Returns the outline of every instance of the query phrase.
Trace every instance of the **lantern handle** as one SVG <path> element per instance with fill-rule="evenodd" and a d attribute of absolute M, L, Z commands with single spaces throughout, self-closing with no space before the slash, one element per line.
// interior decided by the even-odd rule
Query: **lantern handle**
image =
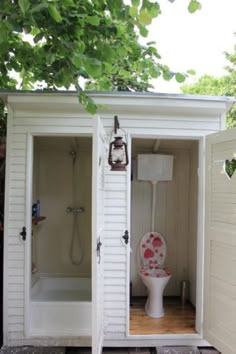
<path fill-rule="evenodd" d="M 114 117 L 114 128 L 111 134 L 110 141 L 112 140 L 112 136 L 117 135 L 117 131 L 119 130 L 123 132 L 123 134 L 121 134 L 125 137 L 126 143 L 127 141 L 127 134 L 125 130 L 121 128 L 120 129 L 120 124 L 118 118 L 118 117 L 116 114 Z"/>

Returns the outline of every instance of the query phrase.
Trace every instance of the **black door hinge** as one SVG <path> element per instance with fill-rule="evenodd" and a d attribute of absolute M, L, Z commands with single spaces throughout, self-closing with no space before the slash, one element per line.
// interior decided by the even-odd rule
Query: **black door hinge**
<path fill-rule="evenodd" d="M 129 234 L 128 230 L 125 230 L 125 232 L 123 236 L 121 237 L 123 238 L 126 245 L 128 244 L 129 240 Z"/>
<path fill-rule="evenodd" d="M 97 244 L 96 250 L 97 252 L 98 262 L 100 265 L 101 259 L 101 250 L 102 242 L 100 240 L 100 236 L 98 240 L 97 239 Z"/>
<path fill-rule="evenodd" d="M 20 233 L 21 236 L 23 241 L 27 240 L 26 239 L 27 234 L 26 229 L 25 225 L 24 227 L 23 225 L 22 230 Z"/>

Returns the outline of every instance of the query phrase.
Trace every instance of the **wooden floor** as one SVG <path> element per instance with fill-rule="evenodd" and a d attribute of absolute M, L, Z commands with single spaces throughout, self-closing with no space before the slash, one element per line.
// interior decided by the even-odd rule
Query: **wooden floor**
<path fill-rule="evenodd" d="M 187 303 L 184 307 L 182 306 L 179 298 L 165 298 L 164 301 L 165 316 L 159 319 L 149 317 L 144 311 L 145 299 L 137 299 L 132 301 L 132 305 L 130 307 L 130 334 L 136 335 L 139 334 L 143 335 L 148 334 L 175 334 L 192 333 L 196 333 L 195 328 L 195 309 L 191 304 Z"/>

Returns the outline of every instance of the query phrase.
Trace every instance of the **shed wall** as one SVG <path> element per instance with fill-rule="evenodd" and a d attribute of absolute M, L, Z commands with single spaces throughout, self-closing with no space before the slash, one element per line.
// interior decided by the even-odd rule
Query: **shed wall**
<path fill-rule="evenodd" d="M 27 140 L 29 134 L 61 135 L 92 134 L 91 118 L 78 112 L 71 111 L 68 104 L 62 111 L 53 105 L 48 108 L 43 103 L 36 108 L 31 108 L 27 104 L 20 107 L 11 106 L 8 123 L 7 176 L 7 185 L 5 217 L 5 260 L 4 275 L 5 279 L 4 296 L 5 300 L 4 311 L 4 321 L 5 325 L 4 344 L 9 345 L 41 344 L 48 345 L 89 345 L 90 339 L 71 338 L 49 339 L 26 339 L 24 332 L 25 292 L 26 279 L 25 274 L 25 244 L 19 239 L 19 233 L 26 222 L 25 210 L 26 206 Z M 104 271 L 105 293 L 105 306 L 106 319 L 109 324 L 106 329 L 105 340 L 122 340 L 126 338 L 126 322 L 129 273 L 128 267 L 129 261 L 129 250 L 121 241 L 122 234 L 128 225 L 129 206 L 127 195 L 129 189 L 127 172 L 116 174 L 109 171 L 110 167 L 106 166 L 105 177 L 105 234 L 104 244 L 105 248 Z M 131 134 L 138 136 L 148 135 L 153 136 L 167 136 L 198 137 L 220 130 L 220 118 L 206 116 L 184 117 L 171 114 L 171 116 L 139 114 L 134 105 L 134 112 L 119 115 L 121 127 Z M 113 116 L 106 113 L 101 115 L 105 126 L 109 134 L 113 128 Z M 113 113 L 119 114 L 119 110 Z"/>

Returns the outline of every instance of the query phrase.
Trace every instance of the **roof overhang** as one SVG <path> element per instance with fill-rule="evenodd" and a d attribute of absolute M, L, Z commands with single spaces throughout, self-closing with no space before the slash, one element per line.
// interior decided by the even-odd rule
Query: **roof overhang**
<path fill-rule="evenodd" d="M 99 106 L 98 113 L 103 114 L 136 114 L 141 115 L 145 114 L 154 115 L 158 114 L 169 115 L 175 114 L 176 115 L 186 114 L 192 116 L 202 114 L 209 116 L 221 115 L 227 112 L 236 101 L 235 97 L 186 95 L 182 94 L 170 94 L 146 92 L 145 93 L 133 92 L 86 92 Z M 84 108 L 79 102 L 77 92 L 71 91 L 56 91 L 51 92 L 41 91 L 0 91 L 0 96 L 6 104 L 10 105 L 13 110 L 22 110 L 32 111 L 34 110 L 41 111 L 50 110 L 63 112 L 70 111 L 87 113 Z"/>

